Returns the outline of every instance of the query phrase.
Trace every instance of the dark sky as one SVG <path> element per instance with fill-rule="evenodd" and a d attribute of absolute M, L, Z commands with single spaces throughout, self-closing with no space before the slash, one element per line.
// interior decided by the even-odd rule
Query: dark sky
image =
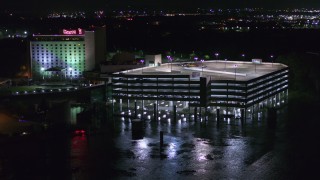
<path fill-rule="evenodd" d="M 0 0 L 0 9 L 8 9 L 15 10 L 15 9 L 31 11 L 44 11 L 56 9 L 61 10 L 74 10 L 78 9 L 82 10 L 103 9 L 113 9 L 117 8 L 119 9 L 130 6 L 134 8 L 166 9 L 194 9 L 198 7 L 203 8 L 203 7 L 222 8 L 234 8 L 253 7 L 276 8 L 284 8 L 288 7 L 292 8 L 297 7 L 316 8 L 320 8 L 320 0 Z"/>

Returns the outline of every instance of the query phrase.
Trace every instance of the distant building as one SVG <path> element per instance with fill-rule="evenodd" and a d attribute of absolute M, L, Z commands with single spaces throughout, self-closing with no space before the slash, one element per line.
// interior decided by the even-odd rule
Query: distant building
<path fill-rule="evenodd" d="M 147 67 L 151 66 L 155 67 L 156 66 L 160 66 L 162 63 L 162 58 L 161 54 L 157 54 L 155 55 L 145 55 L 145 63 Z"/>
<path fill-rule="evenodd" d="M 33 35 L 32 39 L 30 42 L 30 53 L 32 77 L 35 79 L 54 78 L 78 78 L 82 77 L 84 71 L 90 71 L 99 66 L 101 62 L 105 60 L 106 48 L 106 38 L 105 27 L 100 27 L 89 31 L 78 28 L 78 29 L 71 30 L 63 29 L 59 35 Z"/>

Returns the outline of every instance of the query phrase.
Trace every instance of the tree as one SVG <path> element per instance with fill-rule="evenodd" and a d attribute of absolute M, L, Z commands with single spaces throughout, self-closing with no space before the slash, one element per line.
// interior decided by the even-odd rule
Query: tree
<path fill-rule="evenodd" d="M 319 71 L 320 67 L 319 57 L 314 57 L 307 54 L 303 54 L 292 53 L 277 57 L 277 62 L 283 63 L 288 66 L 290 70 L 289 77 L 289 88 L 292 94 L 302 97 L 312 99 L 318 99 L 319 95 L 319 83 L 320 75 Z"/>

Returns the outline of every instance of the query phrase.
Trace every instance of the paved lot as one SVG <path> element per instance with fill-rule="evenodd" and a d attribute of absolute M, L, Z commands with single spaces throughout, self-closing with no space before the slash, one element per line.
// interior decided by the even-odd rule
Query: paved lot
<path fill-rule="evenodd" d="M 217 61 L 206 61 L 202 63 L 199 62 L 197 63 L 192 62 L 188 63 L 173 63 L 163 64 L 158 67 L 146 67 L 142 69 L 141 68 L 133 70 L 125 71 L 123 73 L 134 74 L 172 74 L 176 75 L 180 74 L 185 75 L 190 75 L 194 72 L 203 72 L 202 76 L 205 76 L 212 79 L 219 79 L 224 80 L 226 79 L 231 80 L 236 78 L 238 80 L 249 80 L 278 70 L 288 67 L 278 63 L 269 63 L 255 64 L 250 62 L 232 61 Z"/>

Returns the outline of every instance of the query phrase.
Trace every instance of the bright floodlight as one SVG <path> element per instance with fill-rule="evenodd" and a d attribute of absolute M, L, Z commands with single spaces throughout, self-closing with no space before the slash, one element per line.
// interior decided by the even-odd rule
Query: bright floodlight
<path fill-rule="evenodd" d="M 70 71 L 74 70 L 70 67 L 67 69 Z"/>
<path fill-rule="evenodd" d="M 45 68 L 43 67 L 41 67 L 41 71 L 44 71 Z"/>

